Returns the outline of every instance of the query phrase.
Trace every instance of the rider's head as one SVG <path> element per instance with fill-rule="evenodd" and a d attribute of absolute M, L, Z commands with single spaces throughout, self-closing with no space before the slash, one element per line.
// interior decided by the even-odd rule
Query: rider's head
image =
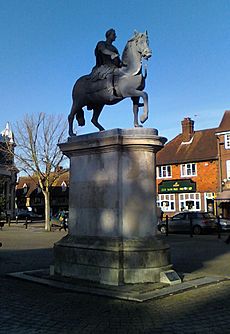
<path fill-rule="evenodd" d="M 115 41 L 116 37 L 116 33 L 114 29 L 110 29 L 106 32 L 105 37 L 106 35 L 106 39 L 112 39 L 110 40 Z"/>

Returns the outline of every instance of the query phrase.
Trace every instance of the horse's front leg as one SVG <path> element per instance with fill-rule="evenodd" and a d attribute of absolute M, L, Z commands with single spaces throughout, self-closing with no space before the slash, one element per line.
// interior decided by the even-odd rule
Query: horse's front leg
<path fill-rule="evenodd" d="M 139 103 L 139 99 L 141 98 L 137 97 L 131 97 L 131 98 L 133 102 L 133 106 L 134 122 L 134 127 L 143 127 L 139 124 L 138 119 L 138 113 L 140 104 Z"/>
<path fill-rule="evenodd" d="M 138 97 L 138 98 L 142 97 L 144 104 L 144 111 L 140 118 L 141 123 L 144 123 L 148 118 L 149 109 L 148 106 L 148 96 L 146 92 L 137 90 L 132 90 L 134 91 L 129 91 L 129 95 L 134 98 L 134 97 Z"/>
<path fill-rule="evenodd" d="M 91 121 L 99 130 L 100 131 L 106 130 L 99 124 L 98 119 L 103 108 L 103 106 L 96 106 L 98 107 L 94 107 L 93 110 L 93 116 L 91 120 Z"/>
<path fill-rule="evenodd" d="M 146 92 L 142 91 L 141 92 L 141 97 L 143 98 L 144 104 L 144 111 L 140 118 L 141 123 L 144 123 L 148 118 L 149 109 L 148 104 L 148 94 Z"/>

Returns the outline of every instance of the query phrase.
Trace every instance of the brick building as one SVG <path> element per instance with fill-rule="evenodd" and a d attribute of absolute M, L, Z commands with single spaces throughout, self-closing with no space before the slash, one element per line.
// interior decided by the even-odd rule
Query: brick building
<path fill-rule="evenodd" d="M 219 167 L 218 192 L 216 198 L 218 205 L 221 209 L 222 213 L 224 217 L 230 217 L 230 111 L 226 111 L 218 129 L 216 133 L 218 152 Z"/>
<path fill-rule="evenodd" d="M 43 194 L 36 180 L 36 177 L 23 176 L 19 178 L 16 188 L 16 201 L 17 209 L 24 210 L 29 208 L 34 212 L 40 214 L 44 216 L 45 207 L 44 198 Z M 56 180 L 51 188 L 50 193 L 50 200 L 51 214 L 55 214 L 60 210 L 68 210 L 69 204 L 68 202 L 69 198 L 69 170 L 63 170 L 63 172 Z"/>
<path fill-rule="evenodd" d="M 165 146 L 162 150 L 157 153 L 157 203 L 160 208 L 170 216 L 176 212 L 185 210 L 202 211 L 209 211 L 215 214 L 221 214 L 226 217 L 230 217 L 230 212 L 229 208 L 230 202 L 230 188 L 228 188 L 230 183 L 230 111 L 226 111 L 218 128 L 216 128 L 194 131 L 194 121 L 189 118 L 185 118 L 182 122 L 182 132 L 169 142 Z"/>

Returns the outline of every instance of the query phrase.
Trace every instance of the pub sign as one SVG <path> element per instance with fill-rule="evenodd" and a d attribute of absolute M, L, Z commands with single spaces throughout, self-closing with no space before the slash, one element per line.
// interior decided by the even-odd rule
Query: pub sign
<path fill-rule="evenodd" d="M 190 179 L 185 179 L 187 180 L 165 180 L 161 182 L 158 186 L 158 193 L 179 193 L 192 192 L 196 192 L 196 182 L 195 182 Z"/>

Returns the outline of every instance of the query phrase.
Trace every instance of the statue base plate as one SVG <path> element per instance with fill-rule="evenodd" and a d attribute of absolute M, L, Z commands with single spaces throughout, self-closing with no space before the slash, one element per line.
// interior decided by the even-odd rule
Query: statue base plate
<path fill-rule="evenodd" d="M 118 286 L 130 283 L 143 283 L 150 282 L 152 283 L 160 281 L 160 272 L 171 269 L 170 258 L 170 253 L 169 246 L 155 237 L 148 237 L 132 239 L 124 239 L 120 237 L 87 237 L 85 236 L 79 237 L 68 235 L 54 245 L 54 274 L 69 277 L 77 278 L 105 284 Z"/>

